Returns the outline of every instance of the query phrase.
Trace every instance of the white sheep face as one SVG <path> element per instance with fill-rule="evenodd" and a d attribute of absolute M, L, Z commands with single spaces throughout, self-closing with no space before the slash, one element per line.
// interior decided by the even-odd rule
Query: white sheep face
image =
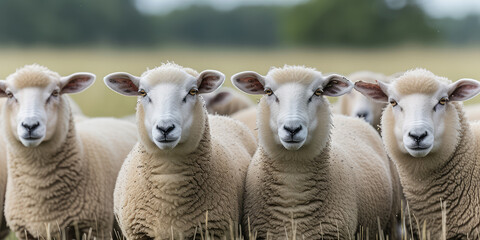
<path fill-rule="evenodd" d="M 79 92 L 85 89 L 93 83 L 95 79 L 94 74 L 84 73 L 78 73 L 62 78 L 39 72 L 30 72 L 27 78 L 22 75 L 13 74 L 5 81 L 0 81 L 0 96 L 8 98 L 6 107 L 10 117 L 9 124 L 13 134 L 25 147 L 36 147 L 45 141 L 51 140 L 57 128 L 60 98 L 61 94 Z"/>
<path fill-rule="evenodd" d="M 454 126 L 447 126 L 445 122 L 446 114 L 453 113 L 446 110 L 453 107 L 448 101 L 463 101 L 472 98 L 480 92 L 480 84 L 473 80 L 463 79 L 451 84 L 439 82 L 436 90 L 429 93 L 418 93 L 400 94 L 397 90 L 396 82 L 389 84 L 378 82 L 378 84 L 359 82 L 354 85 L 356 89 L 371 98 L 378 101 L 390 103 L 394 118 L 393 128 L 398 147 L 401 152 L 405 153 L 417 158 L 424 157 L 431 153 L 438 151 L 443 145 L 444 138 L 443 138 L 446 128 Z"/>
<path fill-rule="evenodd" d="M 55 84 L 51 84 L 44 88 L 36 87 L 20 89 L 16 89 L 13 87 L 6 88 L 6 92 L 8 96 L 7 105 L 10 112 L 10 126 L 15 137 L 26 147 L 35 147 L 45 140 L 49 140 L 53 135 L 57 121 L 59 97 L 58 93 L 59 89 Z"/>
<path fill-rule="evenodd" d="M 357 92 L 351 92 L 345 95 L 346 99 L 347 97 L 352 104 L 347 114 L 348 116 L 361 118 L 373 126 L 375 120 L 380 118 L 382 111 L 386 104 L 373 101 L 369 99 L 361 94 Z"/>
<path fill-rule="evenodd" d="M 279 83 L 274 78 L 262 76 L 254 72 L 243 72 L 237 74 L 232 77 L 232 82 L 241 90 L 247 93 L 254 94 L 265 93 L 270 110 L 269 120 L 271 131 L 275 133 L 273 137 L 276 143 L 281 145 L 288 150 L 297 150 L 311 141 L 312 134 L 319 125 L 317 114 L 320 108 L 329 107 L 328 100 L 323 96 L 340 96 L 350 91 L 353 86 L 351 82 L 342 76 L 338 75 L 331 75 L 324 78 L 319 72 L 315 72 L 314 80 L 308 81 L 296 81 L 293 79 L 287 82 Z"/>
<path fill-rule="evenodd" d="M 392 109 L 395 119 L 394 132 L 397 140 L 397 144 L 404 153 L 408 153 L 414 157 L 424 157 L 432 151 L 436 151 L 442 144 L 442 139 L 445 129 L 445 124 L 446 104 L 444 100 L 448 98 L 446 89 L 442 89 L 433 95 L 421 94 L 414 94 L 403 96 L 398 94 L 390 93 L 389 101 L 392 105 Z"/>
<path fill-rule="evenodd" d="M 149 138 L 161 149 L 173 149 L 179 142 L 183 142 L 188 137 L 193 120 L 192 114 L 194 105 L 198 99 L 197 93 L 191 94 L 197 91 L 196 79 L 188 76 L 183 84 L 174 84 L 168 83 L 160 84 L 150 87 L 148 83 L 140 82 L 140 91 L 144 91 L 147 93 L 139 99 L 143 106 L 145 114 L 144 122 Z"/>
<path fill-rule="evenodd" d="M 157 147 L 163 150 L 173 149 L 180 143 L 185 142 L 190 134 L 190 129 L 194 120 L 194 108 L 197 102 L 202 100 L 198 94 L 211 92 L 220 87 L 224 80 L 224 75 L 216 71 L 210 70 L 200 73 L 198 77 L 194 77 L 186 72 L 180 70 L 171 72 L 171 75 L 165 74 L 161 74 L 162 66 L 140 77 L 136 77 L 127 73 L 113 73 L 106 76 L 104 80 L 107 85 L 113 90 L 124 95 L 133 96 L 139 96 L 139 102 L 142 104 L 145 114 L 143 123 L 149 138 Z"/>

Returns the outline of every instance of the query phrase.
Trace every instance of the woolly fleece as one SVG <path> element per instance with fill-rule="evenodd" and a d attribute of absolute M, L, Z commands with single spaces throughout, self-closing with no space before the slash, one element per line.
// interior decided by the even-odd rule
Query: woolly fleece
<path fill-rule="evenodd" d="M 254 106 L 242 110 L 237 112 L 230 117 L 234 119 L 235 119 L 245 124 L 250 130 L 254 135 L 257 140 L 258 140 L 258 136 L 257 119 L 257 108 L 258 107 Z"/>
<path fill-rule="evenodd" d="M 433 152 L 422 158 L 415 158 L 407 154 L 402 153 L 398 147 L 393 128 L 395 121 L 391 105 L 384 110 L 382 121 L 382 134 L 387 152 L 398 167 L 399 173 L 405 196 L 412 212 L 421 224 L 426 221 L 427 225 L 426 229 L 430 231 L 432 239 L 440 239 L 442 218 L 440 200 L 446 203 L 447 215 L 447 239 L 474 239 L 479 239 L 477 230 L 480 225 L 480 217 L 478 213 L 480 209 L 480 168 L 479 164 L 480 158 L 480 122 L 469 123 L 464 113 L 462 104 L 458 102 L 448 102 L 446 107 L 445 132 L 443 136 L 443 144 L 438 152 Z M 399 87 L 405 94 L 418 92 L 420 88 L 424 92 L 437 91 L 432 87 L 439 86 L 442 82 L 448 84 L 448 80 L 426 72 L 417 70 L 395 81 L 394 87 Z M 408 87 L 414 81 L 417 88 Z"/>
<path fill-rule="evenodd" d="M 3 126 L 3 131 L 6 136 L 8 152 L 7 156 L 8 178 L 5 206 L 5 214 L 9 227 L 15 232 L 18 239 L 47 238 L 48 225 L 52 233 L 67 228 L 68 239 L 74 238 L 73 224 L 77 224 L 81 234 L 87 234 L 92 227 L 92 237 L 99 239 L 110 239 L 112 231 L 114 217 L 113 212 L 113 192 L 116 177 L 124 159 L 136 141 L 135 125 L 127 122 L 114 119 L 102 118 L 85 120 L 75 125 L 67 99 L 62 94 L 58 108 L 58 122 L 55 134 L 50 141 L 46 141 L 34 148 L 26 148 L 15 138 L 10 127 Z M 2 116 L 4 122 L 11 118 L 8 103 L 3 109 Z M 18 85 L 27 86 L 25 82 Z M 59 81 L 55 77 L 51 81 Z"/>
<path fill-rule="evenodd" d="M 6 221 L 4 215 L 4 204 L 6 188 L 7 180 L 7 167 L 6 144 L 4 138 L 4 136 L 0 136 L 0 239 L 4 238 L 8 235 L 10 230 L 6 227 Z M 0 113 L 2 109 L 5 102 L 5 98 L 0 98 Z M 2 129 L 2 121 L 0 118 L 0 129 Z"/>
<path fill-rule="evenodd" d="M 144 112 L 142 103 L 137 104 L 137 125 L 140 137 L 140 141 L 129 154 L 119 174 L 114 194 L 115 210 L 121 228 L 127 239 L 170 239 L 173 231 L 175 239 L 192 238 L 199 222 L 205 227 L 206 212 L 208 211 L 208 230 L 217 237 L 223 236 L 229 232 L 230 220 L 234 224 L 240 221 L 245 178 L 247 167 L 256 148 L 256 141 L 248 129 L 238 121 L 225 117 L 207 115 L 201 96 L 197 101 L 192 113 L 194 117 L 189 138 L 186 142 L 178 144 L 174 149 L 162 151 L 148 138 L 144 125 Z"/>
<path fill-rule="evenodd" d="M 259 239 L 264 239 L 268 236 L 273 239 L 285 239 L 285 232 L 292 232 L 292 216 L 296 224 L 297 239 L 303 236 L 307 239 L 337 239 L 337 229 L 340 239 L 352 239 L 359 226 L 367 227 L 373 235 L 373 229 L 378 229 L 377 220 L 379 216 L 382 229 L 392 220 L 399 209 L 395 198 L 400 199 L 399 184 L 391 174 L 396 173 L 383 148 L 381 140 L 377 132 L 363 120 L 337 115 L 332 117 L 328 102 L 318 109 L 317 117 L 320 124 L 313 133 L 312 142 L 296 151 L 288 151 L 281 145 L 275 143 L 269 123 L 270 109 L 264 96 L 258 106 L 259 146 L 248 169 L 245 189 L 246 187 L 243 223 L 245 227 L 249 224 Z M 308 72 L 302 74 L 295 68 L 293 72 L 288 74 L 277 72 L 282 78 L 281 82 L 286 83 L 288 76 L 299 76 L 301 81 L 291 77 L 289 81 L 308 82 L 305 76 L 310 76 Z"/>
<path fill-rule="evenodd" d="M 350 116 L 353 110 L 352 108 L 355 101 L 359 101 L 359 98 L 366 98 L 362 94 L 357 91 L 351 91 L 351 92 L 340 97 L 334 106 L 334 112 L 340 114 Z M 347 78 L 353 82 L 362 81 L 371 83 L 375 83 L 375 81 L 389 82 L 391 80 L 383 74 L 367 71 L 361 71 L 350 74 Z M 381 103 L 370 100 L 370 103 L 372 107 L 372 111 L 374 115 L 373 118 L 372 126 L 379 131 L 380 120 L 383 109 L 386 105 L 385 103 Z"/>
<path fill-rule="evenodd" d="M 253 101 L 249 99 L 246 95 L 239 92 L 235 90 L 228 88 L 222 88 L 214 92 L 202 95 L 206 103 L 207 112 L 210 114 L 216 114 L 226 116 L 230 116 L 238 112 L 253 106 Z"/>

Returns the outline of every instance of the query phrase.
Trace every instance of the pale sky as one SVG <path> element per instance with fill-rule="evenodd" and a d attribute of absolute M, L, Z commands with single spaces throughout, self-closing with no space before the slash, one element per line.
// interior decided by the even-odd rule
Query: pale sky
<path fill-rule="evenodd" d="M 428 14 L 434 17 L 449 17 L 460 18 L 465 16 L 469 14 L 480 14 L 480 0 L 417 0 Z"/>
<path fill-rule="evenodd" d="M 161 14 L 165 14 L 175 10 L 185 8 L 195 4 L 200 5 L 204 5 L 211 6 L 217 9 L 222 10 L 230 10 L 235 8 L 239 6 L 252 6 L 273 5 L 277 5 L 290 6 L 298 4 L 308 0 L 136 0 L 136 5 L 139 10 L 146 13 Z"/>
<path fill-rule="evenodd" d="M 195 4 L 211 6 L 220 10 L 229 10 L 239 6 L 251 5 L 280 5 L 289 6 L 308 1 L 306 0 L 136 0 L 136 5 L 140 11 L 151 14 L 166 14 L 177 9 L 181 9 Z M 416 0 L 423 8 L 427 13 L 433 17 L 448 17 L 461 18 L 471 13 L 480 14 L 480 0 Z M 402 5 L 406 0 L 385 0 L 393 7 Z"/>

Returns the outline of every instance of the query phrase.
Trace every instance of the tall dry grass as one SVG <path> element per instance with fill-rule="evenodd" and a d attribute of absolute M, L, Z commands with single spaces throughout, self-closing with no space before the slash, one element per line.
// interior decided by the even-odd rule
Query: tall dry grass
<path fill-rule="evenodd" d="M 431 233 L 427 228 L 427 222 L 420 223 L 416 217 L 410 211 L 409 205 L 404 206 L 402 201 L 402 210 L 400 218 L 400 240 L 437 240 L 431 238 Z M 339 231 L 337 231 L 337 239 L 366 240 L 374 239 L 377 240 L 394 240 L 391 236 L 384 233 L 384 229 L 380 228 L 381 224 L 379 219 L 377 219 L 378 225 L 378 229 L 368 229 L 359 226 L 357 233 L 353 236 L 344 237 L 339 235 Z M 226 240 L 243 240 L 248 239 L 253 240 L 257 240 L 257 234 L 251 227 L 248 219 L 247 232 L 247 236 L 242 235 L 243 231 L 241 225 L 237 225 L 230 221 L 229 233 L 219 239 Z M 208 212 L 205 213 L 205 224 L 199 223 L 195 230 L 195 237 L 191 239 L 210 240 L 218 239 L 209 231 L 208 224 Z M 297 230 L 297 221 L 292 217 L 290 222 L 285 225 L 285 240 L 303 240 L 308 239 Z M 67 240 L 67 231 L 58 227 L 54 229 L 49 225 L 45 226 L 51 233 L 47 238 L 38 240 Z M 441 208 L 442 224 L 441 240 L 446 240 L 447 226 L 448 228 L 446 202 L 440 201 Z M 74 224 L 75 239 L 88 240 L 95 240 L 92 234 L 92 229 L 87 233 L 81 235 Z M 171 228 L 170 240 L 185 240 L 190 239 L 183 236 L 182 232 L 178 232 Z M 110 239 L 121 240 L 126 240 L 120 233 L 115 231 L 110 235 Z M 12 232 L 5 240 L 18 240 Z M 271 235 L 267 232 L 266 240 L 277 240 Z M 321 224 L 318 226 L 321 233 L 323 233 Z M 338 229 L 340 223 L 336 223 Z"/>

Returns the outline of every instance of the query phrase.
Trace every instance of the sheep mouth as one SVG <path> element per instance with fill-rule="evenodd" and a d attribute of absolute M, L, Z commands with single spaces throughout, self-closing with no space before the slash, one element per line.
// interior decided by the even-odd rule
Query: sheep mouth
<path fill-rule="evenodd" d="M 428 149 L 430 147 L 414 147 L 410 148 L 411 150 L 420 151 Z"/>
<path fill-rule="evenodd" d="M 157 142 L 162 143 L 171 143 L 176 141 L 176 138 L 175 140 L 167 139 L 157 139 Z"/>
<path fill-rule="evenodd" d="M 21 138 L 25 139 L 23 140 L 33 141 L 41 139 L 43 137 L 35 136 L 26 136 Z"/>
<path fill-rule="evenodd" d="M 415 151 L 423 151 L 428 149 L 432 146 L 430 145 L 415 145 L 413 146 L 409 146 L 408 149 Z"/>
<path fill-rule="evenodd" d="M 286 143 L 293 144 L 300 143 L 304 140 L 296 140 L 290 139 L 292 140 L 282 140 Z"/>
<path fill-rule="evenodd" d="M 178 138 L 168 138 L 164 136 L 165 137 L 159 137 L 155 139 L 157 142 L 162 143 L 170 143 L 174 142 L 178 140 Z"/>

